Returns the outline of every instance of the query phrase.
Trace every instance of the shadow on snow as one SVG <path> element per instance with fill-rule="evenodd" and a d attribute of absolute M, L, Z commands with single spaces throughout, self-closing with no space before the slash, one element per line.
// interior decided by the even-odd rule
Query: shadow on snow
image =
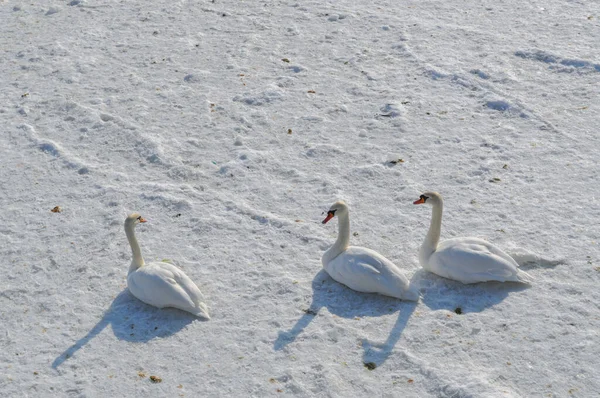
<path fill-rule="evenodd" d="M 379 366 L 388 358 L 406 326 L 409 319 L 418 303 L 405 301 L 377 294 L 364 293 L 356 292 L 333 280 L 325 270 L 321 270 L 314 278 L 312 284 L 313 295 L 311 304 L 304 314 L 289 331 L 280 331 L 278 337 L 274 343 L 274 350 L 282 350 L 289 344 L 295 341 L 324 306 L 329 312 L 339 317 L 350 319 L 357 317 L 375 317 L 399 312 L 399 316 L 386 341 L 382 344 L 374 344 L 364 338 L 363 343 L 364 352 L 363 363 L 372 362 Z"/>
<path fill-rule="evenodd" d="M 473 284 L 464 284 L 460 282 L 447 279 L 421 269 L 414 274 L 410 282 L 420 288 L 421 302 L 432 310 L 446 310 L 464 314 L 472 312 L 480 312 L 497 304 L 504 300 L 512 292 L 518 292 L 530 288 L 530 285 L 513 282 L 485 282 Z"/>
<path fill-rule="evenodd" d="M 380 295 L 356 292 L 333 280 L 324 269 L 314 277 L 312 284 L 313 295 L 311 305 L 289 331 L 280 331 L 274 345 L 274 350 L 282 350 L 289 344 L 295 341 L 323 307 L 336 316 L 349 319 L 357 317 L 375 317 L 398 312 L 398 317 L 386 341 L 380 344 L 372 342 L 366 339 L 362 339 L 363 355 L 363 364 L 372 363 L 378 367 L 387 360 L 401 336 L 418 304 Z M 411 279 L 411 284 L 418 287 L 422 296 L 420 301 L 431 310 L 445 310 L 462 313 L 479 312 L 498 304 L 506 298 L 510 293 L 522 291 L 531 287 L 525 284 L 506 282 L 488 282 L 468 285 L 440 277 L 420 268 Z"/>
<path fill-rule="evenodd" d="M 99 334 L 110 324 L 114 334 L 118 339 L 133 342 L 144 343 L 158 337 L 162 338 L 170 336 L 176 333 L 198 318 L 186 312 L 170 308 L 161 309 L 155 308 L 140 301 L 131 294 L 128 289 L 124 289 L 115 299 L 98 323 L 83 337 L 76 342 L 53 361 L 52 367 L 56 369 Z"/>

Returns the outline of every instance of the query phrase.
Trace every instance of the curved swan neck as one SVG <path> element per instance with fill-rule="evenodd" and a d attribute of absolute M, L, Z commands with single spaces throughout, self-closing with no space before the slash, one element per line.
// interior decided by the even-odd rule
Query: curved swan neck
<path fill-rule="evenodd" d="M 349 245 L 350 228 L 350 224 L 348 212 L 338 214 L 338 237 L 336 241 L 325 253 L 323 257 L 323 261 L 324 265 L 336 257 L 347 249 Z"/>
<path fill-rule="evenodd" d="M 125 232 L 131 248 L 133 257 L 132 262 L 129 269 L 129 273 L 136 270 L 144 265 L 144 260 L 141 253 L 141 250 L 135 235 L 135 224 L 125 224 Z"/>
<path fill-rule="evenodd" d="M 439 242 L 441 230 L 441 225 L 443 209 L 443 202 L 440 197 L 439 200 L 433 204 L 432 216 L 429 230 L 423 244 L 423 248 L 426 248 L 432 252 L 436 250 Z"/>

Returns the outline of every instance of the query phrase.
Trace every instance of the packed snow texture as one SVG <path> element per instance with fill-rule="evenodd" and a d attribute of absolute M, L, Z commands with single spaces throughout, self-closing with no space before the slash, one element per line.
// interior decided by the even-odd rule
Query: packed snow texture
<path fill-rule="evenodd" d="M 0 389 L 3 397 L 98 396 L 357 397 L 591 397 L 600 392 L 600 262 L 599 151 L 598 116 L 600 109 L 600 3 L 593 1 L 541 0 L 382 1 L 90 0 L 27 2 L 6 0 L 0 3 L 0 322 Z M 438 190 L 446 200 L 441 239 L 466 235 L 485 238 L 513 255 L 535 280 L 531 287 L 510 283 L 463 285 L 420 270 L 417 255 L 430 223 L 431 209 L 411 204 L 425 190 Z M 335 282 L 322 269 L 320 257 L 337 236 L 336 223 L 321 225 L 324 211 L 339 198 L 350 204 L 352 244 L 374 249 L 397 264 L 420 289 L 422 300 L 417 304 L 353 291 Z M 150 221 L 136 228 L 146 261 L 170 261 L 181 267 L 201 288 L 213 319 L 205 322 L 176 309 L 155 309 L 135 299 L 126 289 L 126 274 L 132 256 L 122 227 L 126 215 L 136 210 Z"/>

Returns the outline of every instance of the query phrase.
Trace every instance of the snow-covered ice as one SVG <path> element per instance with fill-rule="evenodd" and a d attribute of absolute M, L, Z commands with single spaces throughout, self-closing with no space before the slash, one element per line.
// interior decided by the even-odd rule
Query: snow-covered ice
<path fill-rule="evenodd" d="M 0 332 L 0 389 L 2 397 L 105 396 L 355 397 L 592 397 L 600 392 L 600 291 L 600 186 L 598 118 L 600 107 L 600 3 L 593 1 L 537 0 L 529 1 L 374 1 L 90 0 L 26 2 L 7 0 L 0 2 Z M 436 189 L 446 198 L 442 237 L 471 236 L 483 237 L 514 256 L 535 280 L 531 287 L 508 283 L 464 285 L 425 272 L 418 266 L 418 251 L 429 226 L 430 213 L 412 205 L 421 192 Z M 321 269 L 321 256 L 337 237 L 336 228 L 321 226 L 322 214 L 338 198 L 348 202 L 352 216 L 351 244 L 374 249 L 398 265 L 421 289 L 419 304 L 353 291 L 335 282 Z M 125 288 L 131 255 L 122 222 L 134 210 L 150 221 L 136 229 L 146 261 L 170 261 L 180 266 L 203 291 L 212 319 L 205 322 L 177 309 L 155 309 L 135 299 Z"/>

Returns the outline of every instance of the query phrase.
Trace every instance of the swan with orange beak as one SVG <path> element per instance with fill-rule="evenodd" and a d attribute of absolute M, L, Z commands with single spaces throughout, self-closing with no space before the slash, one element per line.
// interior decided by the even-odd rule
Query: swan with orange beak
<path fill-rule="evenodd" d="M 514 259 L 499 248 L 482 239 L 471 237 L 449 239 L 439 243 L 440 238 L 443 207 L 443 200 L 441 194 L 434 192 L 427 192 L 419 196 L 418 200 L 414 201 L 415 205 L 423 204 L 432 205 L 433 213 L 429 230 L 419 252 L 420 265 L 426 270 L 440 276 L 467 284 L 490 281 L 531 283 L 533 279 L 529 274 L 519 269 L 519 265 Z"/>
<path fill-rule="evenodd" d="M 380 254 L 367 248 L 354 246 L 349 246 L 350 227 L 348 206 L 341 200 L 332 205 L 322 223 L 325 224 L 333 218 L 338 217 L 339 231 L 337 241 L 322 255 L 322 263 L 324 268 L 333 279 L 356 291 L 371 293 L 377 293 L 405 300 L 418 301 L 419 295 L 415 288 L 411 286 L 408 279 L 396 265 Z"/>

